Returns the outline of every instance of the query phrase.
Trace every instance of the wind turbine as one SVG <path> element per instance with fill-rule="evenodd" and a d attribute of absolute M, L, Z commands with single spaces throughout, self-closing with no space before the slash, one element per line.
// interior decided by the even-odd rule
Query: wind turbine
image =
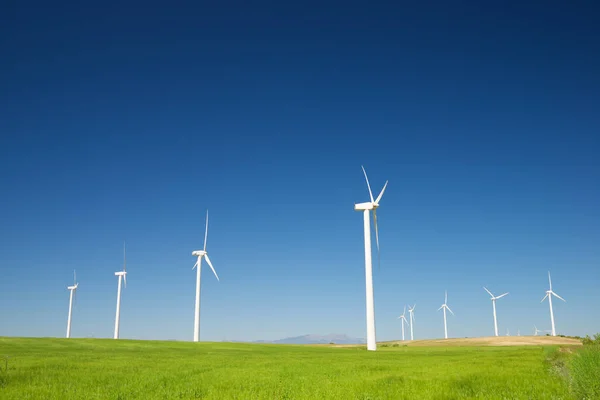
<path fill-rule="evenodd" d="M 509 329 L 508 327 L 507 330 L 506 336 L 510 336 Z"/>
<path fill-rule="evenodd" d="M 370 227 L 370 216 L 369 211 L 373 210 L 373 217 L 374 221 L 378 254 L 379 256 L 379 246 L 376 210 L 379 206 L 379 203 L 387 186 L 387 180 L 384 186 L 378 197 L 374 199 L 365 169 L 362 167 L 368 187 L 370 197 L 370 201 L 353 205 L 356 211 L 363 211 L 364 219 L 365 265 L 366 291 L 367 349 L 371 351 L 376 351 L 376 339 L 373 290 L 372 271 L 371 236 Z"/>
<path fill-rule="evenodd" d="M 122 287 L 122 280 L 126 289 L 126 261 L 125 242 L 124 244 L 124 265 L 122 271 L 115 272 L 115 276 L 118 276 L 118 289 L 117 298 L 116 313 L 115 324 L 114 335 L 114 339 L 118 339 L 119 337 L 120 310 L 121 291 Z"/>
<path fill-rule="evenodd" d="M 408 324 L 408 322 L 405 316 L 406 311 L 406 307 L 405 305 L 404 310 L 402 315 L 397 318 L 400 319 L 401 319 L 402 331 L 402 341 L 406 340 L 405 339 L 405 334 L 404 325 L 405 323 Z"/>
<path fill-rule="evenodd" d="M 411 308 L 409 307 L 410 326 L 411 340 L 412 342 L 413 338 L 413 322 L 415 319 L 414 314 L 414 310 L 416 306 L 416 304 Z"/>
<path fill-rule="evenodd" d="M 538 333 L 542 333 L 546 332 L 548 333 L 551 331 L 547 330 L 541 330 L 537 329 L 537 328 L 534 324 L 534 336 L 538 336 Z"/>
<path fill-rule="evenodd" d="M 445 339 L 449 338 L 448 337 L 447 330 L 447 325 L 446 310 L 450 311 L 454 316 L 454 314 L 451 309 L 447 306 L 447 290 L 445 293 L 445 302 L 438 310 L 438 311 L 443 309 L 444 323 Z"/>
<path fill-rule="evenodd" d="M 66 338 L 70 338 L 71 332 L 72 307 L 73 305 L 74 296 L 75 292 L 78 287 L 78 284 L 76 280 L 76 273 L 74 269 L 74 283 L 72 286 L 68 286 L 68 289 L 70 292 L 69 311 L 68 316 L 67 327 Z"/>
<path fill-rule="evenodd" d="M 497 319 L 496 312 L 496 300 L 505 296 L 509 294 L 508 292 L 496 297 L 485 287 L 483 287 L 488 294 L 490 294 L 493 307 L 494 327 L 495 336 L 499 336 L 498 333 Z"/>
<path fill-rule="evenodd" d="M 204 243 L 204 249 L 202 250 L 193 251 L 192 254 L 193 256 L 197 256 L 197 260 L 192 269 L 197 268 L 196 285 L 195 312 L 194 327 L 194 342 L 199 342 L 199 333 L 200 311 L 200 293 L 201 271 L 202 258 L 205 258 L 209 266 L 213 272 L 219 282 L 219 278 L 209 258 L 206 250 L 208 227 L 208 212 L 207 210 L 206 219 L 206 223 Z"/>
<path fill-rule="evenodd" d="M 552 296 L 554 296 L 560 299 L 565 302 L 567 302 L 566 301 L 552 290 L 552 285 L 550 273 L 548 270 L 549 286 L 549 290 L 546 291 L 546 295 L 544 297 L 541 301 L 542 302 L 547 298 L 548 298 L 550 311 L 551 323 L 551 332 L 552 336 L 556 336 L 555 324 L 554 319 L 552 304 Z"/>

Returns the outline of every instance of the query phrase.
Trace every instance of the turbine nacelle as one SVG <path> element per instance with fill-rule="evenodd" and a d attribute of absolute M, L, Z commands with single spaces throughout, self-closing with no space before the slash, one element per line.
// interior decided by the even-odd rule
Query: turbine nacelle
<path fill-rule="evenodd" d="M 68 290 L 73 290 L 77 289 L 78 285 L 77 283 L 76 285 L 70 286 L 68 286 Z"/>
<path fill-rule="evenodd" d="M 115 276 L 124 276 L 128 273 L 125 271 L 118 271 L 120 272 L 115 272 Z"/>
<path fill-rule="evenodd" d="M 354 207 L 355 211 L 373 210 L 377 208 L 379 205 L 376 203 L 368 202 L 363 203 L 355 204 Z"/>
<path fill-rule="evenodd" d="M 193 251 L 192 254 L 193 256 L 202 257 L 206 255 L 207 253 L 206 251 L 202 250 L 196 250 L 198 251 Z"/>

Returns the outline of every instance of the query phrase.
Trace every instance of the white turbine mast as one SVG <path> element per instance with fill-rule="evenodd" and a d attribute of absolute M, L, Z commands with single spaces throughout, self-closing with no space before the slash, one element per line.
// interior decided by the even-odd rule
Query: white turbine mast
<path fill-rule="evenodd" d="M 497 317 L 496 312 L 496 300 L 501 298 L 509 294 L 508 292 L 496 297 L 485 287 L 483 287 L 486 292 L 491 296 L 491 299 L 493 307 L 494 328 L 494 330 L 495 336 L 499 336 L 498 333 Z"/>
<path fill-rule="evenodd" d="M 567 301 L 562 298 L 562 297 L 555 293 L 552 289 L 552 285 L 550 273 L 548 270 L 549 286 L 549 290 L 546 291 L 546 295 L 544 297 L 541 301 L 542 303 L 548 297 L 550 313 L 551 321 L 551 332 L 552 336 L 556 336 L 555 324 L 553 312 L 552 300 L 552 296 L 554 296 L 565 302 Z"/>
<path fill-rule="evenodd" d="M 443 310 L 444 323 L 444 327 L 445 339 L 449 338 L 448 337 L 447 328 L 447 323 L 446 310 L 447 310 L 454 315 L 454 314 L 451 309 L 447 306 L 447 291 L 445 291 L 445 301 L 443 305 L 437 310 Z"/>
<path fill-rule="evenodd" d="M 376 210 L 379 206 L 379 203 L 387 186 L 387 180 L 378 197 L 374 199 L 365 169 L 362 167 L 368 187 L 370 197 L 370 201 L 353 205 L 356 211 L 363 211 L 364 221 L 365 267 L 366 289 L 366 305 L 367 339 L 367 349 L 371 351 L 376 351 L 376 339 L 373 290 L 372 269 L 371 237 L 370 226 L 370 211 L 373 211 L 373 216 L 375 229 L 377 249 L 379 254 L 379 247 L 378 230 Z"/>
<path fill-rule="evenodd" d="M 117 297 L 116 312 L 114 334 L 114 339 L 119 339 L 120 310 L 121 295 L 122 285 L 122 280 L 126 289 L 126 258 L 125 241 L 124 243 L 123 249 L 124 253 L 124 263 L 122 271 L 115 272 L 115 276 L 118 276 L 118 288 Z"/>
<path fill-rule="evenodd" d="M 192 255 L 197 257 L 197 260 L 192 269 L 197 268 L 196 281 L 196 290 L 195 307 L 194 330 L 194 335 L 193 342 L 199 342 L 200 322 L 200 293 L 201 273 L 202 259 L 205 258 L 207 263 L 213 272 L 219 282 L 219 278 L 211 262 L 206 250 L 208 229 L 208 211 L 207 209 L 206 217 L 206 221 L 204 242 L 204 246 L 203 250 L 197 250 L 192 252 Z"/>
<path fill-rule="evenodd" d="M 70 338 L 71 334 L 72 309 L 76 290 L 78 288 L 78 284 L 76 278 L 76 273 L 74 269 L 74 283 L 72 286 L 68 286 L 68 290 L 70 291 L 70 295 L 69 308 L 67 326 L 66 338 Z"/>
<path fill-rule="evenodd" d="M 405 322 L 408 326 L 408 322 L 405 316 L 406 310 L 406 306 L 404 306 L 404 310 L 402 315 L 397 318 L 400 319 L 401 319 L 402 331 L 402 341 L 406 340 L 405 339 L 405 332 L 404 328 Z"/>
<path fill-rule="evenodd" d="M 415 320 L 414 314 L 414 310 L 416 306 L 416 304 L 414 304 L 412 308 L 410 306 L 409 309 L 410 327 L 411 341 L 414 340 L 413 331 L 414 320 Z"/>

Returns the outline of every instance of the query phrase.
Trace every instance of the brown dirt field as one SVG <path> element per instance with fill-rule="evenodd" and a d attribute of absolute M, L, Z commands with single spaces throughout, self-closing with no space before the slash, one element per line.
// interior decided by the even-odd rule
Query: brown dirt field
<path fill-rule="evenodd" d="M 406 341 L 397 341 L 381 342 L 377 344 L 381 346 L 384 344 L 390 345 L 395 344 L 411 346 L 419 346 L 423 347 L 432 346 L 507 346 L 546 345 L 577 346 L 582 345 L 581 340 L 570 338 L 555 336 L 557 337 L 545 336 L 500 336 L 498 337 L 459 338 Z M 333 347 L 354 347 L 358 345 L 329 345 Z"/>

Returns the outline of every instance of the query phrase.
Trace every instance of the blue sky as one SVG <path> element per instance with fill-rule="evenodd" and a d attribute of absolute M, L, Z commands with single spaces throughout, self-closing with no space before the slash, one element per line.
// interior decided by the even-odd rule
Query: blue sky
<path fill-rule="evenodd" d="M 72 271 L 76 268 L 80 284 L 73 322 L 73 337 L 110 337 L 113 330 L 117 280 L 113 273 L 121 268 L 123 240 L 128 248 L 128 288 L 122 293 L 122 338 L 192 340 L 195 278 L 193 251 L 202 247 L 205 209 L 210 213 L 208 251 L 222 281 L 203 270 L 201 340 L 258 340 L 314 333 L 340 333 L 366 337 L 362 216 L 352 206 L 369 198 L 360 166 L 365 165 L 375 192 L 390 180 L 379 210 L 382 267 L 374 271 L 377 340 L 400 338 L 399 314 L 405 304 L 416 303 L 416 338 L 443 337 L 442 314 L 436 311 L 447 288 L 453 315 L 448 320 L 450 337 L 492 335 L 491 301 L 481 286 L 510 295 L 497 302 L 500 332 L 551 328 L 547 303 L 540 304 L 551 270 L 555 291 L 569 302 L 554 302 L 558 333 L 583 335 L 600 332 L 600 294 L 595 290 L 600 278 L 600 134 L 600 64 L 595 5 L 505 4 L 370 5 L 363 2 L 283 4 L 188 3 L 163 5 L 122 2 L 89 9 L 79 4 L 9 6 L 1 19 L 0 104 L 0 244 L 0 336 L 64 336 Z"/>

